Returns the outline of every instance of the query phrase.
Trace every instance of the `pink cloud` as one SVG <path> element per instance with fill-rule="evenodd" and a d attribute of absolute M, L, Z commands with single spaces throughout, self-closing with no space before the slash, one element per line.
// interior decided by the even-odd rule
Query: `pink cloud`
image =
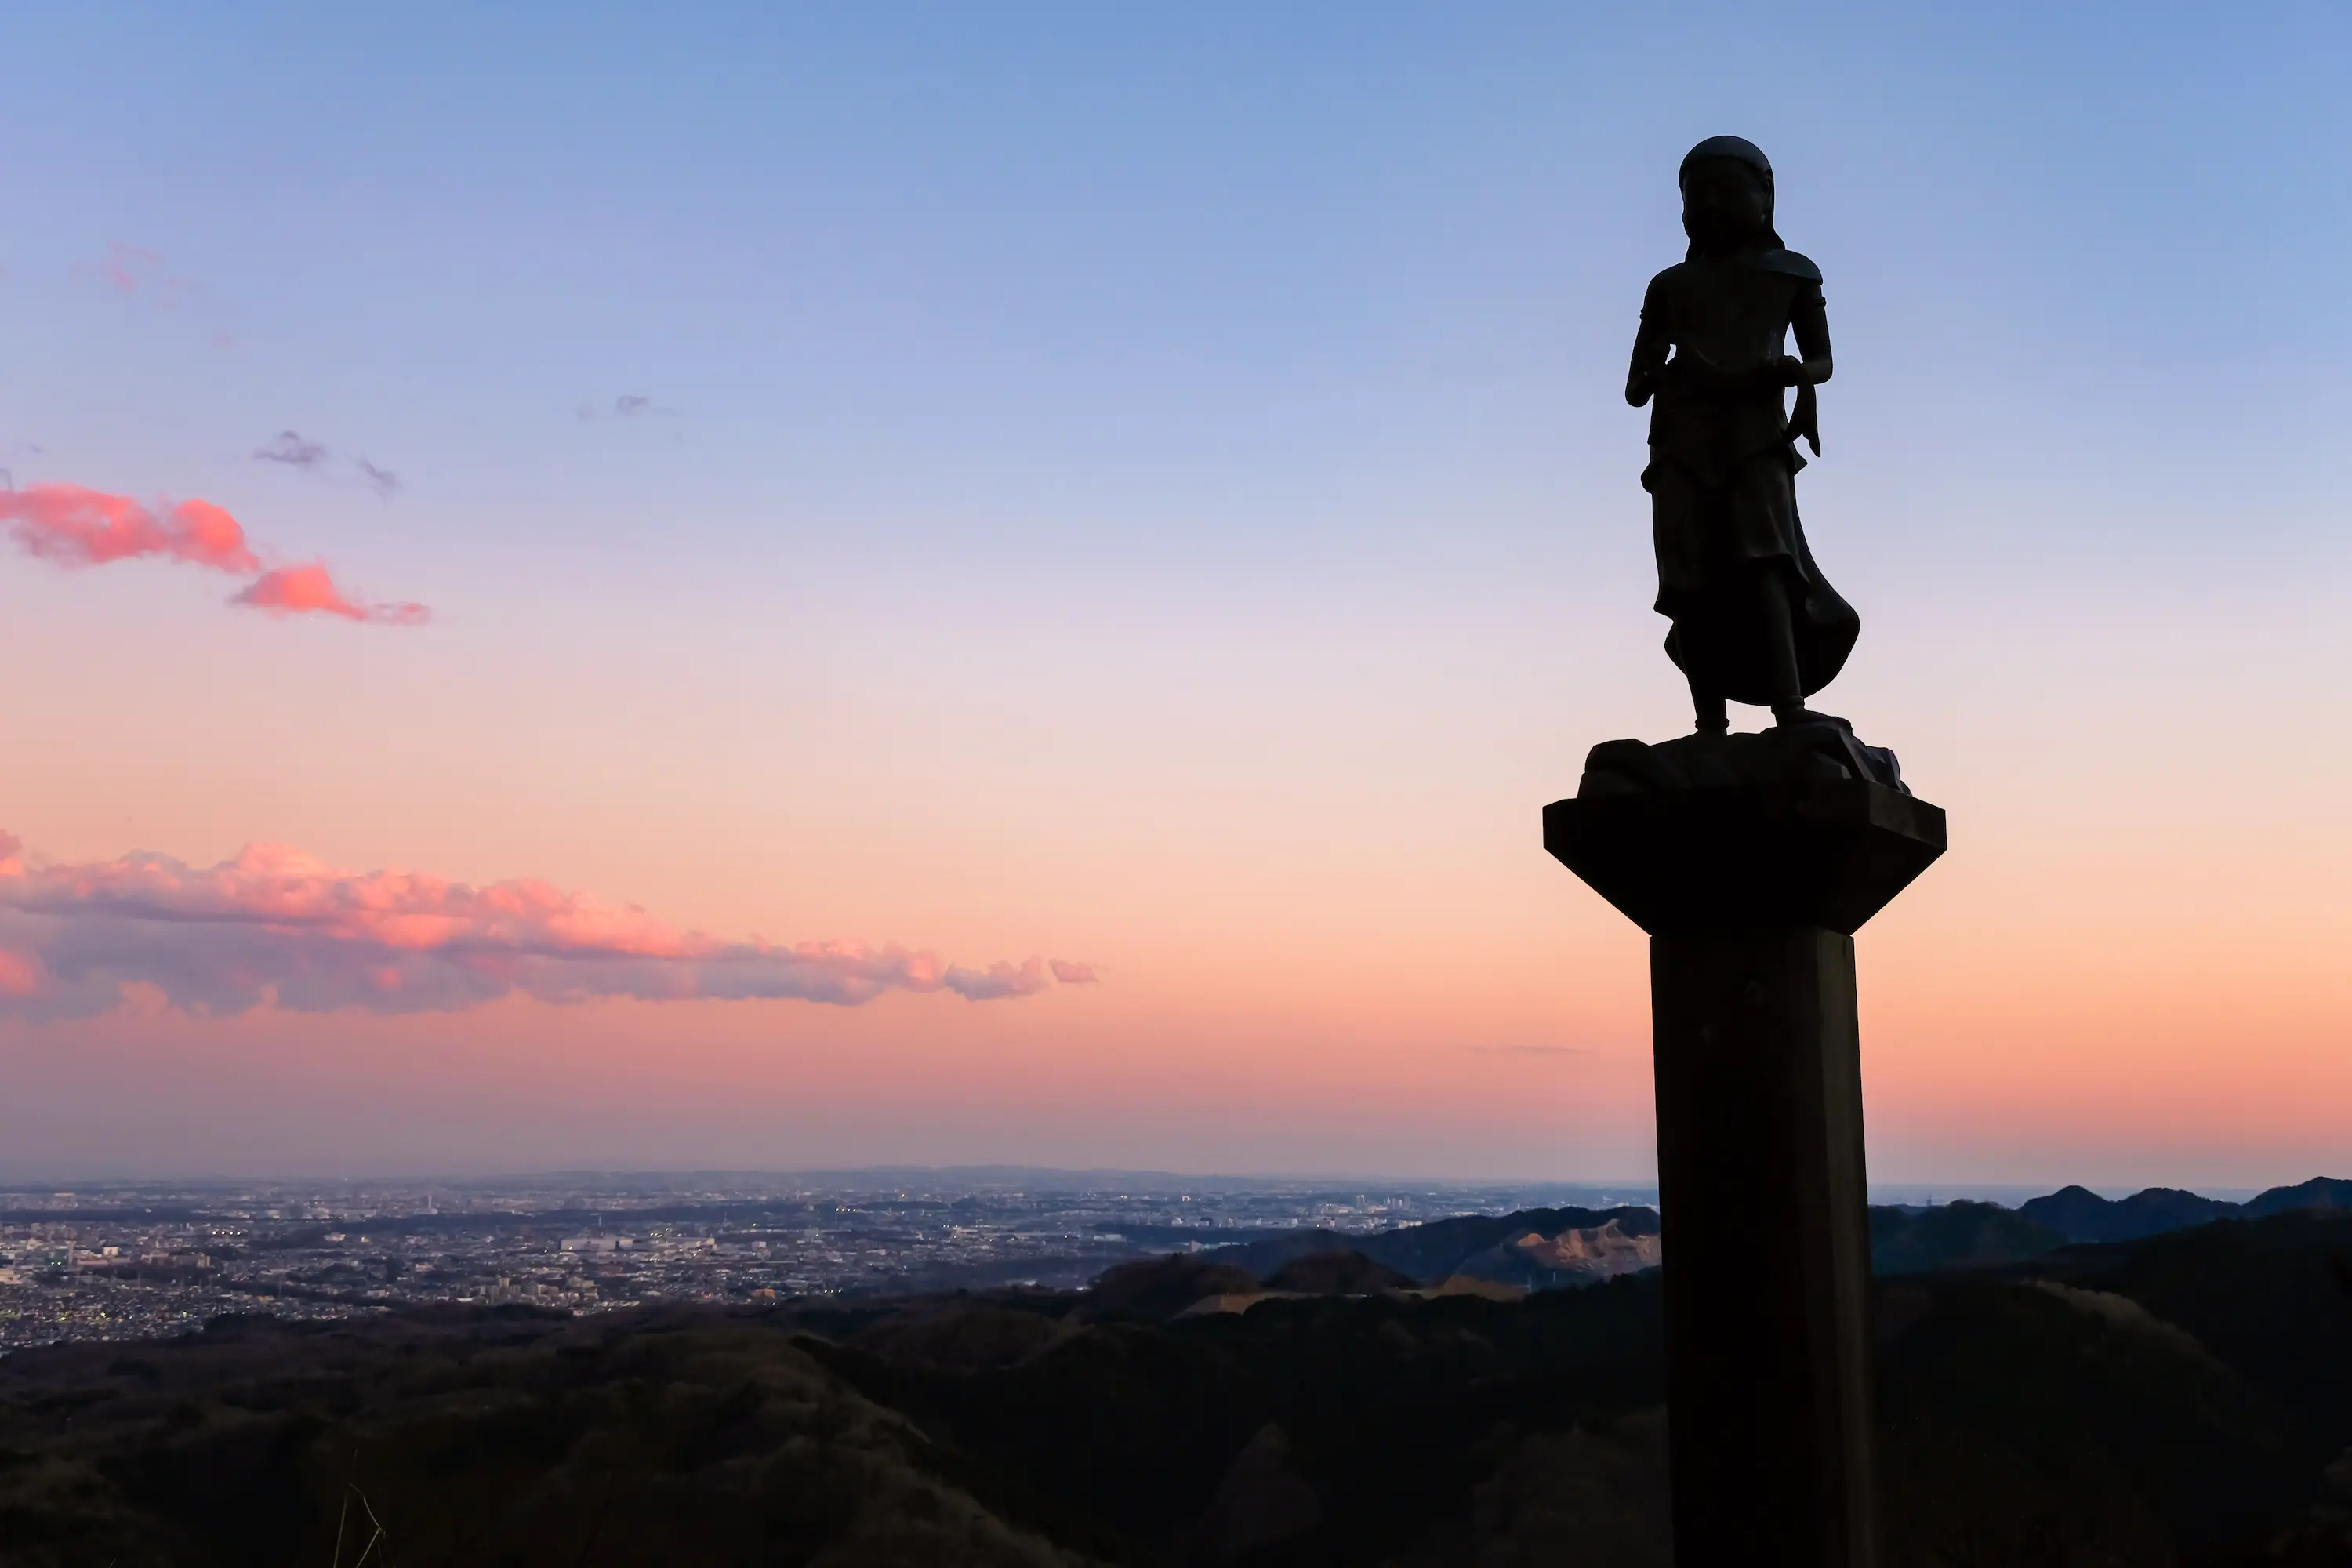
<path fill-rule="evenodd" d="M 1099 977 L 1090 963 L 1052 959 L 1050 966 L 1055 979 L 1061 984 L 1090 984 L 1097 982 Z"/>
<path fill-rule="evenodd" d="M 270 570 L 230 599 L 233 604 L 283 614 L 321 613 L 361 622 L 393 625 L 423 625 L 431 618 L 427 606 L 414 603 L 362 605 L 352 601 L 336 586 L 324 564 L 312 563 Z"/>
<path fill-rule="evenodd" d="M 159 557 L 226 572 L 263 574 L 230 601 L 282 614 L 323 614 L 372 624 L 415 626 L 431 619 L 428 608 L 415 603 L 362 605 L 344 595 L 320 563 L 264 570 L 239 521 L 224 508 L 197 499 L 152 509 L 129 498 L 68 484 L 40 484 L 23 490 L 0 490 L 0 522 L 24 552 L 62 566 L 88 566 L 144 557 Z"/>
<path fill-rule="evenodd" d="M 953 992 L 973 1002 L 1033 994 L 1049 984 L 1041 958 L 975 968 L 946 965 L 932 952 L 832 942 L 777 947 L 756 938 L 733 942 L 667 926 L 638 908 L 617 906 L 532 879 L 476 887 L 417 872 L 342 872 L 286 846 L 251 845 L 233 859 L 205 868 L 148 852 L 83 865 L 29 864 L 10 837 L 0 834 L 0 1012 L 31 1017 L 84 1016 L 117 1010 L 140 994 L 190 1013 L 233 1016 L 265 1005 L 305 1013 L 355 1009 L 383 1013 L 464 1010 L 518 993 L 553 1005 L 621 996 L 641 999 L 796 999 L 855 1006 L 889 991 Z"/>
<path fill-rule="evenodd" d="M 0 491 L 0 522 L 26 553 L 66 566 L 93 565 L 146 556 L 158 556 L 225 571 L 257 571 L 260 567 L 237 521 L 225 510 L 204 500 L 183 501 L 160 513 L 130 499 L 68 484 L 40 484 L 22 490 Z"/>

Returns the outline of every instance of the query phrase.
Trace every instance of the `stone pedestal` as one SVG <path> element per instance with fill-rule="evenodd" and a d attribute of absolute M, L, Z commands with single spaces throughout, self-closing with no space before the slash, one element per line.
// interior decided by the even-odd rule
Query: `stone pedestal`
<path fill-rule="evenodd" d="M 1869 1375 L 1868 1241 L 1853 933 L 1944 850 L 1943 812 L 1867 777 L 1807 778 L 1721 787 L 1625 789 L 1619 773 L 1589 772 L 1582 794 L 1545 808 L 1545 847 L 1650 934 L 1661 1201 L 1664 1239 L 1674 1530 L 1677 1568 L 1871 1568 L 1876 1562 Z"/>

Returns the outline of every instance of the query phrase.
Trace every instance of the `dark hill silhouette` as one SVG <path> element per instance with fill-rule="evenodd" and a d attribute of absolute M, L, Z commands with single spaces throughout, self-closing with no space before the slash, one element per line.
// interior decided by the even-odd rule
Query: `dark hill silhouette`
<path fill-rule="evenodd" d="M 2074 1242 L 2124 1241 L 2202 1225 L 2241 1215 L 2240 1205 L 2177 1189 L 2148 1188 L 2122 1200 L 2108 1200 L 2078 1185 L 2021 1205 L 2017 1213 Z"/>
<path fill-rule="evenodd" d="M 2020 1214 L 2071 1240 L 2105 1239 L 2104 1233 L 2115 1203 L 2076 1184 L 2024 1203 L 2018 1209 Z"/>
<path fill-rule="evenodd" d="M 1359 1239 L 1354 1245 L 1366 1255 L 1420 1279 L 1436 1281 L 1454 1272 L 1470 1257 L 1531 1231 L 1551 1237 L 1567 1230 L 1597 1228 L 1615 1220 L 1623 1234 L 1652 1237 L 1660 1231 L 1659 1213 L 1646 1206 L 1620 1205 L 1603 1211 L 1576 1206 L 1522 1210 L 1502 1216 L 1459 1216 Z"/>
<path fill-rule="evenodd" d="M 1092 1283 L 1081 1314 L 1091 1319 L 1123 1314 L 1155 1320 L 1171 1318 L 1207 1297 L 1254 1292 L 1262 1288 L 1256 1276 L 1204 1256 L 1171 1255 L 1164 1258 L 1119 1264 L 1105 1271 Z"/>
<path fill-rule="evenodd" d="M 1205 1248 L 1200 1256 L 1244 1271 L 1262 1282 L 1296 1259 L 1334 1252 L 1351 1250 L 1375 1238 L 1367 1237 L 1351 1237 L 1328 1229 L 1318 1228 L 1274 1232 L 1245 1242 L 1232 1243 Z"/>
<path fill-rule="evenodd" d="M 2103 1239 L 2126 1240 L 2189 1228 L 2241 1215 L 2240 1205 L 2179 1189 L 2151 1187 L 2119 1201 L 2115 1206 L 2120 1233 Z"/>
<path fill-rule="evenodd" d="M 1013 1291 L 870 1304 L 631 1310 L 579 1320 L 527 1310 L 387 1313 L 331 1325 L 232 1318 L 176 1342 L 58 1346 L 0 1357 L 0 1556 L 11 1568 L 167 1562 L 182 1568 L 311 1568 L 329 1562 L 350 1485 L 386 1525 L 391 1561 L 552 1568 L 584 1563 L 903 1568 L 945 1565 L 1290 1565 L 1666 1564 L 1660 1276 L 1651 1272 L 1514 1301 L 1387 1294 L 1271 1299 L 1242 1315 L 1091 1318 L 1100 1293 Z M 2240 1568 L 2344 1564 L 2351 1557 L 2352 1287 L 2352 1211 L 2313 1210 L 2047 1253 L 2021 1265 L 1882 1279 L 1874 1304 L 1887 1568 Z M 1233 1279 L 1212 1263 L 1160 1258 L 1124 1275 L 1129 1302 L 1152 1308 Z M 1929 1211 L 1963 1236 L 1982 1216 Z"/>
<path fill-rule="evenodd" d="M 1314 1254 L 1289 1261 L 1265 1281 L 1271 1289 L 1315 1294 L 1366 1295 L 1387 1289 L 1412 1287 L 1416 1280 L 1358 1251 L 1349 1250 Z"/>
<path fill-rule="evenodd" d="M 1420 1283 L 1435 1283 L 1458 1271 L 1466 1260 L 1530 1231 L 1549 1237 L 1570 1229 L 1597 1228 L 1614 1219 L 1625 1234 L 1643 1237 L 1659 1234 L 1658 1212 L 1644 1206 L 1620 1206 L 1603 1210 L 1570 1206 L 1520 1210 L 1505 1215 L 1463 1215 L 1360 1236 L 1344 1236 L 1327 1230 L 1295 1231 L 1243 1244 L 1206 1249 L 1202 1256 L 1238 1267 L 1265 1280 L 1295 1258 L 1337 1250 L 1354 1250 Z"/>
<path fill-rule="evenodd" d="M 2228 1219 L 2258 1218 L 2308 1210 L 2352 1209 L 2352 1180 L 2316 1177 L 2298 1184 L 2272 1188 L 2242 1205 L 2171 1188 L 2147 1188 L 2121 1200 L 2109 1200 L 2076 1184 L 2022 1204 L 2016 1212 L 2074 1242 L 2128 1241 Z"/>
<path fill-rule="evenodd" d="M 1962 1201 L 1919 1211 L 1874 1206 L 1869 1211 L 1873 1272 L 1883 1275 L 1922 1273 L 1945 1269 L 1975 1268 L 2013 1264 L 2064 1246 L 2067 1237 L 2022 1215 L 1992 1204 Z"/>
<path fill-rule="evenodd" d="M 1580 1226 L 1549 1236 L 1538 1230 L 1521 1231 L 1455 1265 L 1455 1271 L 1462 1276 L 1530 1289 L 1582 1288 L 1608 1278 L 1659 1266 L 1660 1240 L 1654 1229 L 1644 1236 L 1630 1233 L 1613 1217 L 1598 1226 Z"/>
<path fill-rule="evenodd" d="M 370 1531 L 336 1540 L 339 1518 L 382 1520 L 390 1561 L 545 1567 L 588 1562 L 642 1564 L 973 1563 L 1000 1568 L 1069 1568 L 1073 1554 L 1035 1532 L 1013 1527 L 934 1468 L 920 1434 L 826 1368 L 802 1339 L 753 1321 L 691 1312 L 634 1314 L 626 1326 L 504 1311 L 382 1316 L 339 1324 L 225 1318 L 197 1336 L 137 1348 L 79 1344 L 0 1359 L 0 1446 L 14 1460 L 37 1445 L 47 1462 L 0 1467 L 0 1560 L 13 1568 L 151 1563 L 183 1568 L 304 1568 L 359 1555 Z"/>
<path fill-rule="evenodd" d="M 1013 1364 L 1044 1350 L 1066 1331 L 1058 1311 L 1053 1314 L 982 1301 L 914 1303 L 848 1335 L 847 1342 L 892 1362 L 971 1371 Z"/>
<path fill-rule="evenodd" d="M 2301 1415 L 2325 1442 L 2339 1448 L 2352 1445 L 2352 1209 L 2305 1209 L 2120 1244 L 2071 1249 L 2037 1262 L 2037 1269 L 2062 1282 L 2092 1285 L 2123 1294 L 2189 1333 L 2210 1352 L 2244 1373 Z"/>
<path fill-rule="evenodd" d="M 1918 1229 L 1891 1217 L 1898 1209 L 1873 1210 L 1874 1237 L 1885 1234 L 1899 1271 L 2004 1261 L 2032 1256 L 2059 1243 L 2131 1240 L 2233 1218 L 2252 1218 L 2311 1209 L 2352 1209 L 2352 1179 L 2315 1178 L 2295 1185 L 2273 1188 L 2242 1205 L 2178 1189 L 2149 1187 L 2121 1200 L 2108 1200 L 2077 1184 L 2027 1202 L 2012 1212 L 1985 1203 L 1939 1205 L 1969 1218 L 1948 1217 Z M 1354 1250 L 1427 1284 L 1461 1270 L 1466 1261 L 1531 1231 L 1547 1236 L 1601 1226 L 1614 1218 L 1628 1236 L 1657 1235 L 1661 1216 L 1649 1207 L 1622 1206 L 1605 1210 L 1574 1207 L 1526 1209 L 1503 1215 L 1464 1215 L 1353 1237 L 1325 1229 L 1244 1233 L 1248 1239 L 1204 1249 L 1202 1256 L 1240 1268 L 1264 1280 L 1295 1258 L 1337 1250 Z M 2028 1223 L 2011 1226 L 1994 1217 L 2011 1213 Z"/>
<path fill-rule="evenodd" d="M 2312 1209 L 2352 1209 L 2352 1180 L 2315 1177 L 2297 1185 L 2270 1188 L 2242 1205 L 2242 1212 L 2252 1217 Z"/>
<path fill-rule="evenodd" d="M 2152 1188 L 2113 1201 L 2076 1185 L 2028 1201 L 2014 1211 L 1987 1203 L 1961 1202 L 1923 1210 L 1875 1206 L 1871 1212 L 1874 1271 L 1883 1274 L 1908 1274 L 1952 1268 L 1999 1267 L 2040 1256 L 2066 1244 L 2133 1240 L 2235 1219 L 2333 1207 L 2352 1210 L 2352 1181 L 2317 1177 L 2296 1185 L 2273 1188 L 2242 1205 L 2177 1189 Z M 1502 1215 L 1465 1215 L 1353 1237 L 1321 1228 L 1256 1234 L 1245 1241 L 1207 1248 L 1198 1255 L 1268 1282 L 1298 1258 L 1352 1250 L 1423 1285 L 1462 1273 L 1538 1289 L 1588 1284 L 1590 1275 L 1538 1267 L 1513 1250 L 1512 1242 L 1531 1233 L 1548 1237 L 1601 1226 L 1613 1220 L 1627 1236 L 1655 1236 L 1662 1223 L 1655 1209 L 1628 1206 L 1603 1210 L 1575 1207 L 1527 1209 Z"/>
<path fill-rule="evenodd" d="M 2168 1564 L 2264 1536 L 2302 1511 L 2316 1490 L 2324 1447 L 2297 1428 L 2265 1389 L 2205 1353 L 2191 1337 L 2124 1297 L 2086 1286 L 2053 1288 L 1970 1274 L 1927 1289 L 1895 1284 L 1877 1313 L 1881 1495 L 1894 1563 L 1953 1560 L 1901 1550 L 1905 1538 L 1967 1542 L 1967 1563 Z"/>
<path fill-rule="evenodd" d="M 1351 1250 L 1425 1285 L 1462 1273 L 1538 1289 L 1587 1284 L 1591 1275 L 1541 1267 L 1521 1256 L 1512 1244 L 1530 1234 L 1551 1237 L 1571 1230 L 1597 1231 L 1613 1221 L 1625 1236 L 1657 1236 L 1661 1216 L 1647 1206 L 1603 1210 L 1567 1207 L 1522 1210 L 1503 1215 L 1460 1216 L 1353 1237 L 1323 1229 L 1290 1231 L 1201 1252 L 1199 1258 L 1235 1267 L 1271 1286 L 1286 1268 L 1303 1258 Z M 2080 1237 L 2035 1217 L 2031 1209 L 2078 1194 L 2092 1205 L 2137 1216 L 2158 1215 L 2158 1209 L 2114 1205 L 2081 1188 L 2074 1188 L 2013 1211 L 1986 1203 L 1961 1202 L 1920 1211 L 1879 1206 L 1871 1211 L 1874 1267 L 1880 1273 L 1912 1273 L 1953 1268 L 1998 1266 L 2040 1255 Z"/>

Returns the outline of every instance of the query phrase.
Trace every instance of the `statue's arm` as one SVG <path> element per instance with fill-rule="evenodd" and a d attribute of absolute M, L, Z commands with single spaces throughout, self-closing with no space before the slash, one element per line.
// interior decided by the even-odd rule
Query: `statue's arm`
<path fill-rule="evenodd" d="M 1633 346 L 1625 393 L 1627 404 L 1636 407 L 1643 405 L 1653 395 L 1673 344 L 1657 282 L 1654 280 L 1645 295 L 1640 324 Z"/>
<path fill-rule="evenodd" d="M 1824 300 L 1818 285 L 1802 292 L 1793 309 L 1791 322 L 1798 355 L 1782 359 L 1783 385 L 1818 385 L 1831 379 L 1833 367 Z"/>

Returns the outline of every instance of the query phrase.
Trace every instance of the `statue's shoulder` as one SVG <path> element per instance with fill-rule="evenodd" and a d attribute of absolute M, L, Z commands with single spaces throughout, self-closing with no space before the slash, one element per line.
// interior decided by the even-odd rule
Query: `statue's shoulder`
<path fill-rule="evenodd" d="M 1822 274 L 1816 264 L 1802 254 L 1788 249 L 1774 249 L 1760 253 L 1754 264 L 1757 269 L 1781 274 L 1818 284 L 1822 281 Z"/>
<path fill-rule="evenodd" d="M 1647 286 L 1644 295 L 1645 307 L 1672 300 L 1685 292 L 1694 269 L 1687 261 L 1675 263 L 1655 274 Z"/>

